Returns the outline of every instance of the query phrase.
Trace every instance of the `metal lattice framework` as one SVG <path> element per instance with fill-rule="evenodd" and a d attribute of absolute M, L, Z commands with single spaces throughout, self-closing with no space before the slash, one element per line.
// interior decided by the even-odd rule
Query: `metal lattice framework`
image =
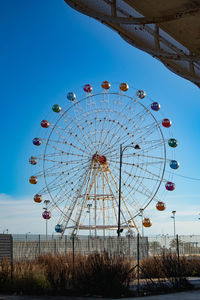
<path fill-rule="evenodd" d="M 92 90 L 86 96 L 77 100 L 74 93 L 69 93 L 67 97 L 71 99 L 67 108 L 63 109 L 58 105 L 53 105 L 53 111 L 58 115 L 55 122 L 44 120 L 40 123 L 46 132 L 46 136 L 42 138 L 34 138 L 33 144 L 41 147 L 41 154 L 32 156 L 29 161 L 32 165 L 36 165 L 41 169 L 30 177 L 29 181 L 34 184 L 41 183 L 41 178 L 44 178 L 44 185 L 34 197 L 35 202 L 42 202 L 42 195 L 50 195 L 49 211 L 56 209 L 59 221 L 58 231 L 62 233 L 67 230 L 74 234 L 81 230 L 93 230 L 95 237 L 100 229 L 104 236 L 108 230 L 117 229 L 118 212 L 120 154 L 120 145 L 124 145 L 123 164 L 121 171 L 121 206 L 120 210 L 121 220 L 121 228 L 132 232 L 133 228 L 139 232 L 136 222 L 136 217 L 153 201 L 159 201 L 157 193 L 163 182 L 169 185 L 174 189 L 174 184 L 164 179 L 166 162 L 177 162 L 166 159 L 166 143 L 170 142 L 164 138 L 161 128 L 161 123 L 165 127 L 171 127 L 171 120 L 165 119 L 161 122 L 156 119 L 153 112 L 159 110 L 160 105 L 155 102 L 150 105 L 145 106 L 142 102 L 145 96 L 144 92 L 139 90 L 136 97 L 127 95 L 123 92 L 103 90 L 93 95 Z M 52 217 L 47 210 L 42 214 L 45 219 Z M 170 147 L 176 147 L 176 143 Z"/>
<path fill-rule="evenodd" d="M 122 38 L 132 45 L 148 53 L 162 62 L 168 69 L 181 76 L 200 86 L 200 38 L 199 34 L 200 18 L 200 2 L 189 0 L 169 0 L 164 2 L 163 0 L 153 1 L 149 0 L 145 1 L 135 0 L 137 1 L 123 0 L 65 0 L 65 2 L 73 8 L 84 14 L 94 18 L 118 32 Z"/>

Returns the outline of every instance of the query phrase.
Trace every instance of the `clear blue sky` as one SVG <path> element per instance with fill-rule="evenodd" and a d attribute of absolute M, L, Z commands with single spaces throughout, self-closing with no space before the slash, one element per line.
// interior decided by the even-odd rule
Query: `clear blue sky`
<path fill-rule="evenodd" d="M 26 199 L 32 198 L 33 190 L 28 181 L 30 173 L 28 161 L 33 149 L 32 141 L 39 129 L 39 123 L 48 113 L 54 103 L 62 103 L 67 90 L 74 90 L 85 83 L 107 81 L 120 83 L 124 81 L 138 88 L 144 89 L 150 97 L 160 102 L 163 109 L 163 114 L 172 119 L 174 136 L 179 140 L 179 146 L 176 150 L 176 158 L 180 161 L 181 167 L 177 173 L 199 178 L 200 155 L 200 91 L 195 85 L 177 76 L 164 67 L 160 62 L 123 41 L 118 34 L 96 21 L 73 10 L 65 4 L 64 0 L 36 0 L 7 0 L 0 2 L 0 67 L 1 123 L 1 144 L 0 151 L 1 155 L 0 192 L 5 211 L 10 219 L 17 221 L 17 215 L 13 213 L 15 217 L 10 217 L 9 212 L 15 209 L 13 203 Z M 199 200 L 200 196 L 199 181 L 190 181 L 173 176 L 177 186 L 169 205 L 170 209 L 181 210 L 185 207 L 185 212 L 191 207 L 192 212 L 189 219 L 184 219 L 192 227 L 200 210 Z M 4 226 L 9 227 L 3 220 L 4 224 L 0 224 L 0 232 Z M 186 218 L 183 211 L 181 218 Z M 10 206 L 4 203 L 9 201 Z M 183 232 L 187 233 L 185 226 Z M 182 227 L 180 220 L 180 232 Z M 27 207 L 31 208 L 32 203 Z M 22 230 L 20 226 L 18 230 Z"/>

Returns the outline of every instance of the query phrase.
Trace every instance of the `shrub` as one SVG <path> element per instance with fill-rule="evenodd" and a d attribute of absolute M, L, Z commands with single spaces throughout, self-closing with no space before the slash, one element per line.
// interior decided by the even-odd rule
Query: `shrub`
<path fill-rule="evenodd" d="M 58 254 L 55 256 L 50 255 L 52 254 L 46 254 L 48 255 L 44 255 L 37 258 L 36 262 L 40 264 L 40 265 L 44 267 L 46 276 L 52 288 L 58 291 L 61 291 L 69 289 L 71 284 L 72 272 L 72 268 L 71 264 L 70 255 L 62 255 Z"/>
<path fill-rule="evenodd" d="M 185 277 L 186 277 L 188 273 L 188 269 L 187 260 L 183 257 L 178 259 L 177 255 L 175 254 L 164 254 L 160 256 L 156 256 L 143 260 L 141 264 L 141 277 L 144 278 L 156 278 L 159 284 L 163 284 L 164 282 L 168 282 L 168 287 L 170 287 L 174 289 L 184 288 L 189 287 L 189 284 Z"/>
<path fill-rule="evenodd" d="M 110 255 L 108 253 L 100 254 L 96 253 L 88 256 L 85 261 L 81 262 L 81 264 L 76 264 L 74 275 L 73 285 L 74 289 L 79 290 L 81 293 L 86 294 L 111 297 L 109 296 L 119 297 L 123 295 L 128 295 L 129 291 L 129 284 L 133 274 L 129 273 L 130 267 L 130 263 L 122 258 Z"/>

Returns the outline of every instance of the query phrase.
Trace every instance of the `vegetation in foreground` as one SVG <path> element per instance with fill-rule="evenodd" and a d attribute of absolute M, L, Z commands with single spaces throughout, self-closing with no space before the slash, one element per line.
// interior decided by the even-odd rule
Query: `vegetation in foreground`
<path fill-rule="evenodd" d="M 130 286 L 137 277 L 137 268 L 134 268 L 136 262 L 129 259 L 123 258 L 106 253 L 102 254 L 95 253 L 87 256 L 79 255 L 75 255 L 73 264 L 72 254 L 62 255 L 58 254 L 55 256 L 48 254 L 40 256 L 33 260 L 15 261 L 12 267 L 7 259 L 3 259 L 0 264 L 0 291 L 6 293 L 32 294 L 33 295 L 41 294 L 72 295 L 114 297 L 133 296 L 136 291 L 130 292 Z M 190 287 L 185 276 L 200 276 L 200 260 L 197 258 L 188 259 L 183 257 L 178 260 L 175 254 L 166 255 L 151 257 L 141 261 L 140 275 L 141 281 L 140 290 L 147 294 L 153 292 L 185 289 Z"/>
<path fill-rule="evenodd" d="M 35 295 L 39 294 L 82 295 L 94 295 L 110 297 L 114 297 L 129 296 L 129 287 L 130 281 L 133 279 L 134 273 L 128 271 L 132 268 L 130 261 L 105 253 L 103 254 L 95 253 L 87 256 L 79 255 L 75 255 L 73 267 L 73 259 L 71 254 L 53 256 L 50 254 L 40 256 L 33 260 L 15 261 L 11 271 L 11 266 L 7 259 L 2 260 L 0 264 L 0 291 L 6 293 L 32 294 Z"/>

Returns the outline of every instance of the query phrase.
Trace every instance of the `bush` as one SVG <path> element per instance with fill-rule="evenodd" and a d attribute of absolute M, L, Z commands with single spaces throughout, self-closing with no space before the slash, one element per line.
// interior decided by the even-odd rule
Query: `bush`
<path fill-rule="evenodd" d="M 41 266 L 25 261 L 15 262 L 12 274 L 11 273 L 11 263 L 7 260 L 2 260 L 0 266 L 0 288 L 2 292 L 13 292 L 31 294 L 39 294 L 48 290 L 50 287 L 49 283 L 45 275 L 44 270 Z"/>
<path fill-rule="evenodd" d="M 62 255 L 58 254 L 55 256 L 50 255 L 52 254 L 46 254 L 48 255 L 41 256 L 35 261 L 40 264 L 45 270 L 46 277 L 50 284 L 52 288 L 52 289 L 56 290 L 60 292 L 69 289 L 71 284 L 72 270 L 71 266 L 71 262 L 69 259 L 69 255 Z"/>
<path fill-rule="evenodd" d="M 188 273 L 188 268 L 187 259 L 184 257 L 178 259 L 177 255 L 175 254 L 164 254 L 161 256 L 156 256 L 143 260 L 141 266 L 141 277 L 144 278 L 153 278 L 157 279 L 157 282 L 161 285 L 165 282 L 167 282 L 169 287 L 174 289 L 187 288 L 189 287 L 189 283 L 186 279 L 186 277 Z"/>
<path fill-rule="evenodd" d="M 12 276 L 10 262 L 4 258 L 0 263 L 0 290 L 5 293 L 14 292 L 26 294 L 61 294 L 68 295 L 72 294 L 83 295 L 95 295 L 109 297 L 129 296 L 129 285 L 136 277 L 136 268 L 134 268 L 135 262 L 124 258 L 107 254 L 109 253 L 100 254 L 96 253 L 85 256 L 79 254 L 74 256 L 74 267 L 71 253 L 65 255 L 59 255 L 53 256 L 49 254 L 40 256 L 33 260 L 15 261 L 13 265 Z M 185 276 L 200 276 L 200 261 L 198 257 L 192 257 L 189 259 L 185 257 L 181 257 L 179 262 L 176 255 L 170 254 L 151 257 L 140 261 L 141 270 L 140 271 L 140 278 L 144 279 L 141 283 L 141 289 L 144 282 L 146 281 L 146 286 L 147 290 L 170 289 L 178 289 L 188 287 Z M 157 280 L 145 280 L 153 278 Z"/>
<path fill-rule="evenodd" d="M 33 272 L 35 273 L 30 272 L 28 273 L 23 276 L 15 277 L 13 281 L 12 282 L 12 291 L 21 294 L 31 294 L 38 295 L 46 293 L 48 293 L 51 291 L 52 291 L 50 284 L 47 279 L 45 275 L 39 271 L 40 272 Z"/>
<path fill-rule="evenodd" d="M 129 262 L 119 257 L 108 255 L 107 253 L 101 254 L 96 253 L 88 256 L 85 261 L 80 264 L 77 264 L 75 269 L 74 276 L 73 285 L 74 289 L 79 290 L 83 294 L 103 296 L 112 297 L 110 296 L 119 297 L 123 295 L 128 295 L 129 291 L 129 283 L 132 278 L 133 274 L 129 273 L 130 267 L 131 267 Z"/>

